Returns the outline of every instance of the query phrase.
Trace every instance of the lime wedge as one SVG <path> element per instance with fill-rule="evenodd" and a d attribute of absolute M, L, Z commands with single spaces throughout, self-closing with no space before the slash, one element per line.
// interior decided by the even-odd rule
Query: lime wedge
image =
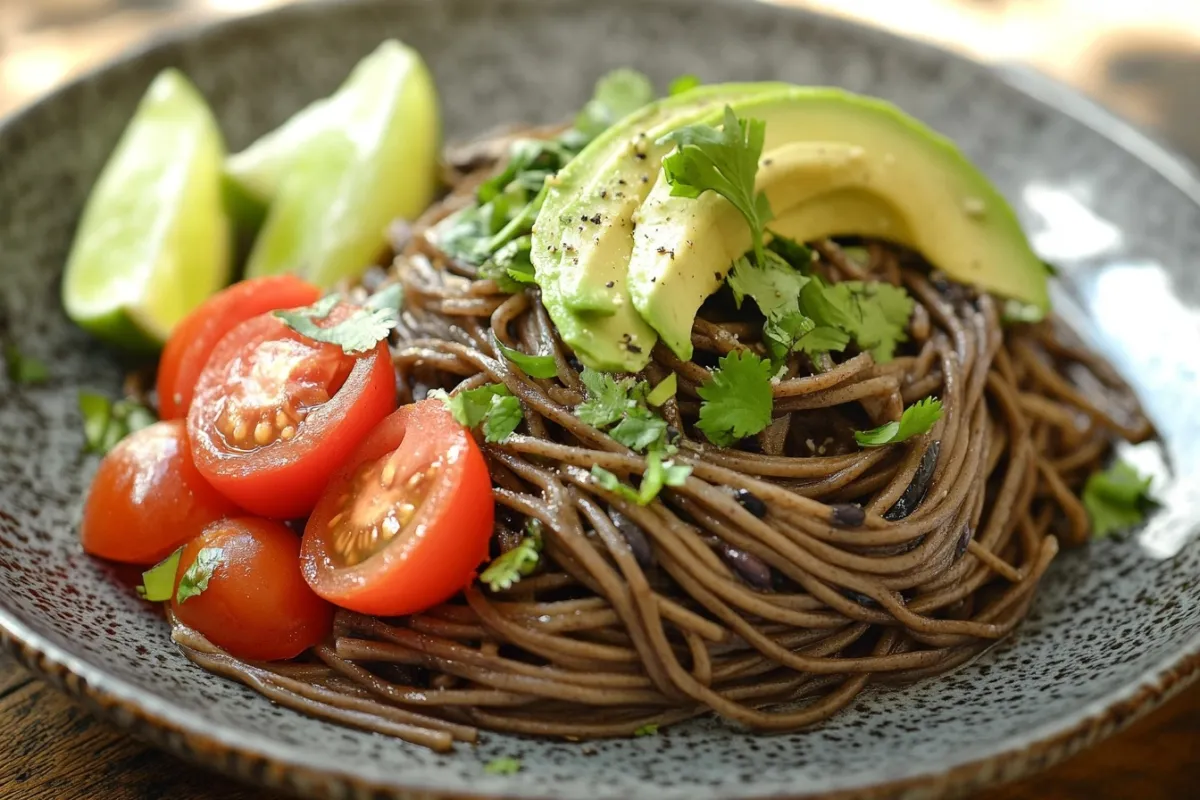
<path fill-rule="evenodd" d="M 168 69 L 157 76 L 140 103 L 87 201 L 66 267 L 62 299 L 68 316 L 82 328 L 115 345 L 148 351 L 162 345 L 178 320 L 227 283 L 230 273 L 230 231 L 222 200 L 223 141 L 215 119 L 201 95 L 180 72 Z"/>
<path fill-rule="evenodd" d="M 271 198 L 267 219 L 256 241 L 247 266 L 248 277 L 292 271 L 324 288 L 361 275 L 384 250 L 386 229 L 396 218 L 413 219 L 432 201 L 437 184 L 437 157 L 440 144 L 440 119 L 437 96 L 432 77 L 417 52 L 395 41 L 388 41 L 358 64 L 338 93 L 307 108 L 288 123 L 230 161 L 229 170 L 242 185 Z"/>

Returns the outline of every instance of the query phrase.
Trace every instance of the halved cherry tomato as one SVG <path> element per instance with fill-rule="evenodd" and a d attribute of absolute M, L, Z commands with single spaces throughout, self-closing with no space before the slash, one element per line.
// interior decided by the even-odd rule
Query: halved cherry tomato
<path fill-rule="evenodd" d="M 178 619 L 236 657 L 252 660 L 278 660 L 292 658 L 322 641 L 332 629 L 333 608 L 314 594 L 302 577 L 299 568 L 299 537 L 282 524 L 271 520 L 243 517 L 216 522 L 184 548 L 176 574 L 172 608 Z M 203 591 L 180 602 L 178 598 L 181 581 L 205 548 L 220 551 L 207 562 L 213 565 Z"/>
<path fill-rule="evenodd" d="M 250 279 L 236 283 L 212 296 L 182 320 L 174 330 L 164 349 L 159 363 L 156 384 L 159 403 L 159 416 L 163 419 L 186 418 L 196 382 L 219 340 L 239 323 L 273 310 L 307 306 L 317 301 L 321 294 L 318 288 L 291 274 Z"/>
<path fill-rule="evenodd" d="M 486 558 L 494 520 L 492 488 L 485 461 L 469 431 L 456 422 L 440 400 L 430 400 L 398 409 L 375 429 L 333 479 L 311 515 L 303 536 L 302 567 L 306 580 L 320 596 L 341 607 L 368 614 L 391 616 L 413 613 L 444 602 L 468 584 L 480 563 Z"/>
<path fill-rule="evenodd" d="M 296 518 L 308 515 L 333 472 L 342 465 L 368 432 L 396 406 L 395 377 L 386 341 L 381 341 L 370 353 L 350 356 L 337 345 L 317 342 L 292 330 L 271 314 L 265 314 L 236 326 L 219 342 L 198 381 L 187 423 L 196 467 L 221 492 L 247 510 L 266 517 Z M 329 318 L 331 324 L 350 311 L 337 308 Z"/>
<path fill-rule="evenodd" d="M 200 533 L 209 523 L 240 512 L 236 506 L 208 484 L 193 464 L 184 423 L 178 420 L 156 423 L 129 435 L 104 457 L 91 485 L 84 509 L 81 527 L 82 544 L 86 552 L 106 559 L 141 565 L 154 564 Z"/>

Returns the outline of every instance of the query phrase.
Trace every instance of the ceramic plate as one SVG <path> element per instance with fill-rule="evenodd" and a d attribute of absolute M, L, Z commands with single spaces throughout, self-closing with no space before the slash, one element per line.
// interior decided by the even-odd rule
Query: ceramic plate
<path fill-rule="evenodd" d="M 49 385 L 28 390 L 0 383 L 0 630 L 32 667 L 113 721 L 171 750 L 231 774 L 314 796 L 712 799 L 775 796 L 930 797 L 958 794 L 1039 768 L 1106 735 L 1184 684 L 1200 664 L 1200 547 L 1193 535 L 1200 519 L 1191 496 L 1200 460 L 1200 269 L 1200 190 L 1185 167 L 1126 126 L 1041 80 L 1001 73 L 921 45 L 811 14 L 731 0 L 370 0 L 296 7 L 183 35 L 103 68 L 0 125 L 0 270 L 6 334 L 54 371 Z M 1062 266 L 1058 306 L 1136 385 L 1161 431 L 1165 447 L 1133 453 L 1147 467 L 1166 459 L 1175 477 L 1160 476 L 1159 492 L 1169 503 L 1143 533 L 1063 554 L 1046 580 L 1030 618 L 1013 636 L 965 669 L 906 689 L 865 695 L 848 711 L 817 729 L 790 735 L 752 736 L 716 721 L 699 721 L 654 737 L 582 745 L 486 735 L 479 746 L 444 755 L 302 717 L 192 667 L 170 644 L 165 624 L 103 565 L 82 555 L 76 535 L 79 506 L 96 460 L 80 456 L 83 435 L 75 401 L 80 387 L 116 393 L 121 365 L 67 323 L 57 302 L 60 272 L 82 201 L 141 94 L 159 68 L 183 68 L 212 102 L 235 150 L 337 84 L 354 62 L 389 35 L 420 48 L 440 82 L 449 137 L 468 137 L 501 123 L 556 121 L 582 104 L 597 76 L 617 65 L 635 65 L 661 84 L 684 72 L 710 81 L 764 79 L 835 85 L 883 96 L 956 139 L 1014 202 L 1039 252 Z M 512 777 L 484 774 L 483 765 L 500 755 L 521 758 L 525 769 Z"/>

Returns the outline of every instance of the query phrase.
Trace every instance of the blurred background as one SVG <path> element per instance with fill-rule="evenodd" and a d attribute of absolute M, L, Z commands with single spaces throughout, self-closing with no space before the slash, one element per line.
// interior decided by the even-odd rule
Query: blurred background
<path fill-rule="evenodd" d="M 801 5 L 864 21 L 972 54 L 980 59 L 1026 63 L 1073 85 L 1138 123 L 1200 164 L 1200 0 L 774 0 L 779 3 Z M 225 16 L 265 10 L 294 0 L 0 0 L 0 116 L 18 107 L 100 61 L 163 30 Z"/>

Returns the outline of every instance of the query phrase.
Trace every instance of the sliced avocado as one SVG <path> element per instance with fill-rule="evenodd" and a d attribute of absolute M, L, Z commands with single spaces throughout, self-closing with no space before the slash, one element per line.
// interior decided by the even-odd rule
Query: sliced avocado
<path fill-rule="evenodd" d="M 914 248 L 951 277 L 1047 310 L 1048 298 L 1045 268 L 1032 250 L 1013 211 L 989 181 L 949 141 L 887 103 L 834 89 L 795 87 L 742 97 L 729 103 L 738 117 L 764 120 L 766 136 L 756 187 L 766 192 L 775 216 L 768 230 L 803 241 L 838 235 L 879 236 Z M 737 210 L 723 198 L 709 192 L 696 199 L 673 197 L 660 168 L 656 182 L 636 216 L 635 243 L 628 268 L 629 291 L 635 308 L 680 358 L 691 358 L 690 330 L 698 308 L 721 284 L 732 261 L 751 247 L 750 230 Z M 706 115 L 694 115 L 690 122 L 719 125 L 724 112 L 720 101 L 714 101 Z"/>
<path fill-rule="evenodd" d="M 786 88 L 785 84 L 730 84 L 717 87 L 702 87 L 646 106 L 601 134 L 549 182 L 547 196 L 533 228 L 532 258 L 543 301 L 561 336 L 586 366 L 607 371 L 639 371 L 648 361 L 657 336 L 632 306 L 626 286 L 627 267 L 633 247 L 633 215 L 651 188 L 662 158 L 670 149 L 655 143 L 662 135 L 742 96 Z"/>

